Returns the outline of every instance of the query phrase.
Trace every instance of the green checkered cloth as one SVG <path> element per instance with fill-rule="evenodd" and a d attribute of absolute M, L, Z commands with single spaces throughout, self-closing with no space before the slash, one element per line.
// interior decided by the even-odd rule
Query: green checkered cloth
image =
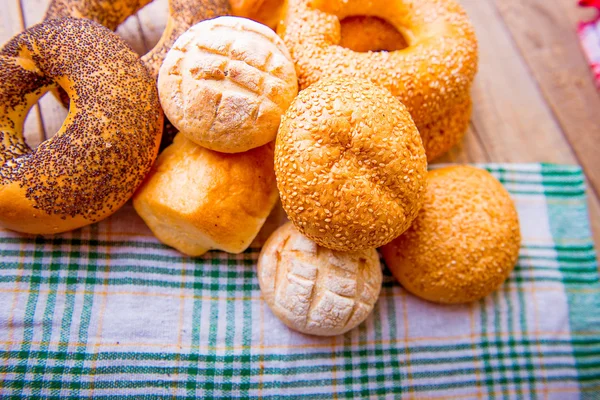
<path fill-rule="evenodd" d="M 518 266 L 502 288 L 483 300 L 469 305 L 443 306 L 425 302 L 406 293 L 386 272 L 381 297 L 368 321 L 345 335 L 331 338 L 310 337 L 289 330 L 276 319 L 261 298 L 254 269 L 264 232 L 247 252 L 236 256 L 214 251 L 201 258 L 187 258 L 157 242 L 129 205 L 107 220 L 84 229 L 54 237 L 31 237 L 0 229 L 0 398 L 127 398 L 279 398 L 283 396 L 317 398 L 581 399 L 600 399 L 600 287 L 586 206 L 584 175 L 578 167 L 539 164 L 483 166 L 501 180 L 514 197 L 521 219 L 523 242 Z"/>

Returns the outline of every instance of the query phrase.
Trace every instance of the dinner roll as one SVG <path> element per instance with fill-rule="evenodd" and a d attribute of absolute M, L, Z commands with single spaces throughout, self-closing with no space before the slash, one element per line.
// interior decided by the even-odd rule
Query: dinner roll
<path fill-rule="evenodd" d="M 272 234 L 263 248 L 258 260 L 257 268 L 259 284 L 265 301 L 277 317 L 289 327 L 300 332 L 314 335 L 327 336 L 337 335 L 347 332 L 362 323 L 372 310 L 379 295 L 382 283 L 382 274 L 377 250 L 371 249 L 354 252 L 339 252 L 320 247 L 314 242 L 300 234 L 291 223 L 287 223 Z"/>
<path fill-rule="evenodd" d="M 288 51 L 283 42 L 270 28 L 248 19 L 233 17 L 221 17 L 196 24 L 180 37 L 169 52 L 160 70 L 158 82 L 159 97 L 165 113 L 173 125 L 191 140 L 204 147 L 217 151 L 229 153 L 242 152 L 265 144 L 275 139 L 281 116 L 296 95 L 298 90 L 296 73 Z"/>
<path fill-rule="evenodd" d="M 355 78 L 342 77 L 331 80 L 323 80 L 302 91 L 294 101 L 283 118 L 277 138 L 275 154 L 275 168 L 282 204 L 289 218 L 300 231 L 323 247 L 341 251 L 352 251 L 378 247 L 387 243 L 406 230 L 418 213 L 425 188 L 427 161 L 419 132 L 405 107 L 388 91 L 368 81 Z"/>
<path fill-rule="evenodd" d="M 240 253 L 248 247 L 259 231 L 277 200 L 277 192 L 273 170 L 273 145 L 269 144 L 245 153 L 235 154 L 223 154 L 200 147 L 189 140 L 183 135 L 177 134 L 173 144 L 163 151 L 146 180 L 134 196 L 133 204 L 135 209 L 160 241 L 190 256 L 199 256 L 212 249 L 218 249 L 233 253 Z"/>
<path fill-rule="evenodd" d="M 405 289 L 419 297 L 438 303 L 462 303 L 478 300 L 495 290 L 505 281 L 517 262 L 521 239 L 517 212 L 508 192 L 495 178 L 486 171 L 468 166 L 455 166 L 430 171 L 428 179 L 428 184 L 423 207 L 414 223 L 408 231 L 381 249 L 388 267 Z"/>

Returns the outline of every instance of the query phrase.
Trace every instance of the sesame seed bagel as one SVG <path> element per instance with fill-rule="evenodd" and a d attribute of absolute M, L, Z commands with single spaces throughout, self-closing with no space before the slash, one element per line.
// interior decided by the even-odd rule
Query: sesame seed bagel
<path fill-rule="evenodd" d="M 152 76 L 156 79 L 161 65 L 167 53 L 177 38 L 193 25 L 200 21 L 228 14 L 229 10 L 229 0 L 203 0 L 199 1 L 185 0 L 169 0 L 169 12 L 165 30 L 155 47 L 141 58 Z M 44 19 L 53 19 L 67 17 L 88 18 L 114 31 L 123 21 L 153 0 L 51 0 Z"/>
<path fill-rule="evenodd" d="M 283 208 L 298 230 L 321 246 L 340 251 L 352 251 L 379 247 L 389 242 L 408 228 L 420 209 L 425 188 L 427 162 L 421 139 L 414 123 L 405 107 L 388 91 L 368 81 L 354 78 L 343 77 L 320 81 L 301 92 L 283 117 L 277 137 L 275 155 L 275 171 Z"/>
<path fill-rule="evenodd" d="M 381 250 L 388 267 L 405 289 L 421 298 L 438 303 L 462 303 L 474 301 L 484 297 L 496 289 L 505 281 L 517 262 L 521 238 L 517 212 L 508 192 L 495 178 L 486 171 L 468 166 L 455 166 L 429 171 L 427 189 L 422 209 L 410 229 Z"/>
<path fill-rule="evenodd" d="M 295 63 L 301 90 L 323 78 L 345 75 L 371 80 L 391 91 L 409 110 L 423 138 L 428 160 L 434 159 L 450 149 L 466 132 L 471 108 L 463 106 L 470 102 L 470 90 L 477 68 L 477 42 L 473 28 L 463 8 L 452 0 L 289 0 L 284 4 L 283 17 L 278 30 L 289 49 Z M 370 52 L 362 53 L 340 46 L 341 36 L 341 21 L 348 16 L 365 15 L 378 17 L 389 21 L 406 39 L 408 47 L 394 51 Z M 449 125 L 441 129 L 429 129 L 439 120 L 448 121 Z M 443 139 L 433 139 L 441 134 Z"/>
<path fill-rule="evenodd" d="M 90 20 L 66 18 L 43 22 L 12 38 L 0 51 L 0 178 L 0 225 L 21 232 L 45 234 L 72 230 L 105 218 L 124 204 L 142 181 L 156 157 L 161 136 L 163 119 L 155 83 L 135 53 L 114 33 Z M 69 113 L 56 135 L 42 143 L 34 150 L 30 149 L 23 139 L 24 120 L 29 110 L 44 93 L 59 87 L 63 88 L 71 99 Z"/>

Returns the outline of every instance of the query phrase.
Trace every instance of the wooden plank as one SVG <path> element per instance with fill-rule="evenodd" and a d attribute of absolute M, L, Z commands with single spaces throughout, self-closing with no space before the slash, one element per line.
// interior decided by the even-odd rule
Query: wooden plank
<path fill-rule="evenodd" d="M 120 25 L 116 32 L 129 44 L 134 51 L 140 55 L 146 54 L 146 46 L 145 41 L 140 24 L 139 20 L 136 15 L 132 17 L 128 18 L 124 23 Z"/>
<path fill-rule="evenodd" d="M 146 52 L 153 48 L 160 38 L 165 28 L 168 14 L 168 0 L 155 0 L 149 4 L 137 13 L 136 18 L 138 19 L 141 29 L 144 42 L 146 46 L 145 52 Z"/>
<path fill-rule="evenodd" d="M 577 161 L 583 168 L 588 178 L 590 214 L 596 248 L 600 248 L 600 160 L 598 156 L 600 149 L 600 97 L 592 79 L 587 63 L 581 50 L 576 32 L 577 21 L 592 15 L 577 8 L 575 1 L 563 0 L 549 2 L 542 0 L 530 0 L 526 2 L 518 0 L 493 0 L 497 11 L 502 17 L 521 56 L 527 62 L 530 75 L 536 80 L 540 90 L 551 110 L 552 116 L 560 126 Z"/>
<path fill-rule="evenodd" d="M 575 163 L 576 159 L 538 88 L 531 78 L 529 70 L 492 4 L 489 0 L 463 0 L 464 5 L 474 24 L 479 41 L 479 51 L 480 55 L 479 72 L 473 90 L 474 109 L 473 124 L 482 138 L 483 145 L 494 162 L 540 162 Z"/>
<path fill-rule="evenodd" d="M 478 133 L 472 125 L 471 125 L 462 142 L 453 148 L 447 153 L 433 162 L 433 164 L 446 163 L 459 163 L 461 164 L 473 162 L 490 162 L 491 160 L 484 148 Z"/>
<path fill-rule="evenodd" d="M 553 111 L 531 75 L 531 70 L 521 55 L 520 49 L 516 46 L 512 36 L 499 14 L 492 0 L 463 0 L 462 2 L 473 21 L 479 39 L 480 61 L 480 70 L 473 89 L 474 107 L 473 125 L 481 138 L 482 146 L 494 162 L 536 162 L 579 163 L 558 122 Z M 590 214 L 596 247 L 600 249 L 600 203 L 594 193 L 590 191 Z"/>
<path fill-rule="evenodd" d="M 3 45 L 15 35 L 24 30 L 25 26 L 23 13 L 20 6 L 19 0 L 4 0 L 0 20 L 0 43 Z M 40 142 L 44 140 L 44 129 L 40 112 L 38 105 L 34 105 L 27 116 L 24 127 L 24 134 L 26 142 L 32 147 L 36 147 Z"/>
<path fill-rule="evenodd" d="M 580 47 L 576 29 L 577 19 L 582 18 L 575 1 L 563 0 L 549 2 L 545 0 L 494 0 L 499 13 L 503 18 L 522 56 L 530 66 L 530 73 L 537 81 L 540 88 L 585 172 L 596 194 L 600 192 L 600 113 L 600 96 L 595 86 L 588 66 Z"/>

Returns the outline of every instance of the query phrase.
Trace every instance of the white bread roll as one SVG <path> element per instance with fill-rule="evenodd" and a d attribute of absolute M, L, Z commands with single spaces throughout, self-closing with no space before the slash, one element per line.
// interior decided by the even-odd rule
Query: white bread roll
<path fill-rule="evenodd" d="M 354 328 L 364 321 L 372 310 L 378 298 L 382 283 L 382 273 L 379 259 L 376 249 L 371 249 L 353 252 L 340 252 L 321 247 L 298 232 L 291 223 L 287 223 L 272 234 L 260 254 L 257 267 L 259 284 L 264 298 L 274 314 L 291 329 L 312 335 L 329 336 L 342 334 Z"/>
<path fill-rule="evenodd" d="M 197 144 L 213 150 L 229 153 L 242 152 L 265 144 L 275 139 L 282 115 L 297 94 L 298 86 L 294 65 L 290 55 L 282 40 L 270 28 L 248 19 L 233 17 L 220 17 L 196 24 L 179 38 L 167 55 L 159 73 L 158 84 L 159 97 L 165 113 L 176 128 Z"/>
<path fill-rule="evenodd" d="M 144 183 L 134 195 L 133 204 L 137 212 L 160 241 L 190 256 L 199 256 L 212 249 L 218 249 L 233 253 L 240 253 L 248 247 L 259 231 L 277 200 L 278 196 L 273 168 L 273 144 L 269 144 L 245 153 L 233 154 L 218 153 L 196 145 L 181 134 L 177 134 L 172 145 L 161 154 Z"/>

